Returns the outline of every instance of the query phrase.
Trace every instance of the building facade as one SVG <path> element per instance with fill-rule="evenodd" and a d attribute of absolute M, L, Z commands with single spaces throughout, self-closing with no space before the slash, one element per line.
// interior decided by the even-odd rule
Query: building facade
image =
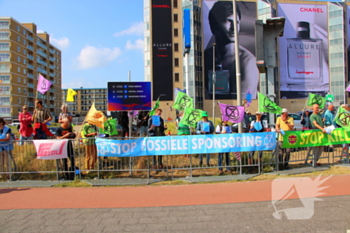
<path fill-rule="evenodd" d="M 275 17 L 285 17 L 284 36 L 276 38 L 276 65 L 268 76 L 262 69 L 254 73 L 255 90 L 267 95 L 282 107 L 288 108 L 290 112 L 297 112 L 303 110 L 306 106 L 308 92 L 319 94 L 323 96 L 330 95 L 334 98 L 333 104 L 337 105 L 348 102 L 348 93 L 344 91 L 350 80 L 350 75 L 348 75 L 350 26 L 350 7 L 348 2 L 304 1 L 296 1 L 280 0 L 276 1 L 256 0 L 236 1 L 241 14 L 239 19 L 240 23 L 239 44 L 248 50 L 253 57 L 257 55 L 257 37 L 255 29 L 256 20 L 260 20 L 265 24 L 267 19 Z M 216 118 L 221 115 L 217 102 L 234 105 L 238 104 L 235 95 L 235 81 L 231 77 L 225 76 L 235 64 L 233 60 L 231 67 L 221 70 L 216 70 L 216 93 L 219 89 L 221 95 L 215 94 L 216 99 L 212 99 L 211 81 L 209 75 L 213 68 L 206 68 L 207 63 L 205 57 L 214 45 L 218 46 L 211 28 L 208 15 L 213 6 L 219 0 L 144 0 L 145 24 L 145 80 L 153 82 L 153 88 L 162 87 L 154 77 L 156 57 L 158 51 L 154 49 L 153 38 L 157 23 L 152 21 L 157 18 L 151 14 L 158 13 L 158 7 L 168 8 L 172 18 L 172 69 L 173 77 L 169 80 L 173 88 L 183 89 L 186 87 L 185 78 L 188 73 L 189 88 L 187 92 L 195 101 L 195 107 L 205 110 L 209 113 L 215 112 Z M 182 28 L 182 13 L 184 9 L 190 9 L 191 14 L 191 47 L 188 58 L 184 56 Z M 308 29 L 308 35 L 298 36 L 299 24 Z M 248 73 L 252 70 L 256 70 L 256 60 L 255 64 L 249 63 L 251 68 L 244 67 L 241 62 L 241 69 Z M 160 98 L 162 107 L 171 106 L 173 100 Z M 252 113 L 258 110 L 258 102 L 255 98 L 249 108 Z M 304 46 L 304 51 L 293 50 L 297 45 Z M 317 49 L 313 51 L 305 51 L 308 45 Z M 215 66 L 223 67 L 217 64 L 218 58 L 208 58 L 215 61 Z M 221 75 L 221 83 L 217 76 Z M 245 92 L 241 96 L 244 100 Z M 244 75 L 242 70 L 240 75 Z M 274 88 L 269 88 L 272 84 Z"/>
<path fill-rule="evenodd" d="M 46 32 L 42 33 L 37 33 L 37 29 L 35 23 L 21 23 L 10 17 L 0 17 L 0 116 L 8 120 L 16 119 L 23 105 L 29 106 L 29 112 L 33 112 L 36 99 L 41 99 L 45 107 L 49 109 L 54 116 L 58 116 L 61 104 L 61 51 L 51 44 L 49 36 Z M 37 92 L 37 83 L 39 74 L 53 83 L 50 89 L 43 95 Z"/>
<path fill-rule="evenodd" d="M 77 93 L 78 94 L 74 96 L 74 102 L 66 102 L 67 90 L 69 89 L 62 89 L 62 103 L 66 103 L 68 104 L 69 112 L 73 113 L 75 116 L 79 116 L 81 117 L 86 116 L 93 102 L 95 102 L 95 106 L 97 110 L 104 112 L 107 116 L 107 103 L 107 88 L 82 88 L 82 87 L 79 89 L 74 89 Z"/>

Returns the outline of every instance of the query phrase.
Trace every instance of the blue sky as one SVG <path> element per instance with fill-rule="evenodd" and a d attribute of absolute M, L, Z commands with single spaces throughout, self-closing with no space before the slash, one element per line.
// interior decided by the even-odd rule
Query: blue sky
<path fill-rule="evenodd" d="M 80 88 L 107 87 L 107 82 L 128 81 L 128 71 L 131 71 L 131 81 L 144 81 L 143 44 L 143 0 L 0 0 L 0 16 L 8 17 L 12 17 L 19 22 L 34 22 L 37 26 L 37 30 L 42 32 L 45 31 L 50 35 L 50 42 L 62 51 L 62 88 Z"/>

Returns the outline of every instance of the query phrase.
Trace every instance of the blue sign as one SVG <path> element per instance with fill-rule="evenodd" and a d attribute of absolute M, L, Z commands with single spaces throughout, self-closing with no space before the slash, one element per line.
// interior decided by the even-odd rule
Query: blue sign
<path fill-rule="evenodd" d="M 272 150 L 276 148 L 276 132 L 264 132 L 263 133 L 241 134 L 228 134 L 206 135 L 192 135 L 180 136 L 147 137 L 130 140 L 118 140 L 103 138 L 96 139 L 96 143 L 98 154 L 98 156 L 119 157 L 133 157 L 140 156 L 163 155 L 191 154 L 214 153 L 234 152 L 255 151 Z"/>
<path fill-rule="evenodd" d="M 151 110 L 151 82 L 108 82 L 108 111 L 147 111 Z"/>
<path fill-rule="evenodd" d="M 184 51 L 186 51 L 190 49 L 191 47 L 191 39 L 190 22 L 190 9 L 184 9 L 183 16 L 183 35 Z"/>

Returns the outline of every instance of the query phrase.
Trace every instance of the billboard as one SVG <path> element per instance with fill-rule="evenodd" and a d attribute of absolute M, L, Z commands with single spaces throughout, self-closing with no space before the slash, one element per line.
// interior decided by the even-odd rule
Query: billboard
<path fill-rule="evenodd" d="M 212 99 L 213 95 L 213 85 L 212 81 L 213 73 L 213 64 L 215 63 L 216 84 L 215 85 L 215 99 L 237 99 L 236 84 L 235 45 L 233 21 L 233 5 L 231 1 L 223 1 L 203 0 L 202 15 L 203 29 L 204 55 L 205 99 Z M 239 46 L 241 78 L 241 95 L 243 100 L 249 90 L 254 100 L 256 97 L 259 79 L 259 72 L 256 64 L 255 49 L 255 33 L 256 7 L 256 2 L 241 2 L 237 2 L 237 19 L 239 35 Z M 215 42 L 215 48 L 213 45 Z"/>
<path fill-rule="evenodd" d="M 153 79 L 152 85 L 153 83 L 153 100 L 157 100 L 159 96 L 163 95 L 162 96 L 161 100 L 173 100 L 173 67 L 172 44 L 172 17 L 171 0 L 152 0 L 152 47 L 153 55 L 152 59 Z"/>
<path fill-rule="evenodd" d="M 327 24 L 328 14 L 326 5 L 301 4 L 278 3 L 278 16 L 286 17 L 284 32 L 284 36 L 279 38 L 280 74 L 280 84 L 281 98 L 288 99 L 307 98 L 309 92 L 324 96 L 329 90 L 329 77 L 328 54 L 328 37 Z"/>
<path fill-rule="evenodd" d="M 151 82 L 108 82 L 108 111 L 132 111 L 134 110 L 147 111 L 151 110 Z"/>
<path fill-rule="evenodd" d="M 346 83 L 347 87 L 350 82 L 350 67 L 349 69 L 350 65 L 350 5 L 347 5 L 347 20 L 345 24 L 347 27 L 347 54 L 348 70 L 348 83 Z M 350 96 L 350 94 L 349 92 L 347 96 Z"/>

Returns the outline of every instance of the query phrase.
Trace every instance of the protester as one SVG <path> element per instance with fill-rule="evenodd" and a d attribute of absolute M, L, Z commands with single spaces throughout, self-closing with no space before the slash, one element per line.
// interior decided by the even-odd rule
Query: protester
<path fill-rule="evenodd" d="M 245 109 L 244 116 L 244 126 L 245 124 L 244 130 L 245 132 L 249 132 L 250 128 L 250 124 L 252 119 L 251 118 L 251 112 L 247 109 L 246 111 Z"/>
<path fill-rule="evenodd" d="M 279 162 L 283 162 L 283 166 L 280 166 L 281 169 L 289 169 L 288 163 L 290 158 L 291 149 L 289 148 L 282 148 L 283 137 L 284 131 L 289 131 L 293 129 L 294 127 L 294 120 L 293 118 L 288 116 L 288 110 L 285 108 L 282 109 L 282 115 L 276 119 L 276 131 L 279 135 L 278 137 L 279 157 Z"/>
<path fill-rule="evenodd" d="M 148 121 L 148 130 L 149 136 L 165 136 L 165 132 L 164 132 L 167 128 L 162 117 L 161 118 L 162 110 L 163 109 L 157 108 L 155 112 L 155 117 L 151 116 Z M 158 155 L 158 166 L 157 163 L 157 156 L 153 156 L 153 169 L 163 169 L 162 156 L 163 155 Z M 156 125 L 156 124 L 155 120 L 159 117 L 159 125 Z"/>
<path fill-rule="evenodd" d="M 12 129 L 6 126 L 5 125 L 5 120 L 2 118 L 0 118 L 0 172 L 4 172 L 9 171 L 9 154 L 13 149 L 12 139 L 11 134 L 12 134 L 11 130 Z M 0 177 L 1 179 L 1 174 Z"/>
<path fill-rule="evenodd" d="M 148 123 L 149 115 L 149 111 L 140 111 L 138 117 L 138 124 L 140 134 L 138 135 L 141 137 L 148 136 Z"/>
<path fill-rule="evenodd" d="M 213 134 L 214 132 L 214 126 L 212 122 L 208 120 L 208 113 L 205 111 L 203 111 L 201 115 L 202 119 L 202 120 L 197 123 L 196 132 L 198 134 Z M 210 166 L 210 155 L 208 152 L 206 155 L 206 162 L 207 166 Z M 203 164 L 203 154 L 200 154 L 199 157 L 199 166 L 202 166 Z"/>
<path fill-rule="evenodd" d="M 251 122 L 250 124 L 250 128 L 249 132 L 264 132 L 265 130 L 264 125 L 262 121 L 262 114 L 264 114 L 260 112 L 256 112 L 256 120 Z M 248 164 L 253 164 L 253 159 L 255 152 L 256 151 L 251 151 L 249 154 L 248 160 Z M 263 151 L 259 151 L 258 154 L 258 160 L 260 161 L 262 157 L 263 153 Z"/>
<path fill-rule="evenodd" d="M 229 152 L 225 152 L 225 153 L 220 153 L 219 152 L 218 157 L 219 175 L 223 174 L 222 167 L 222 161 L 224 154 L 225 154 L 226 171 L 229 173 L 231 172 L 230 163 L 230 154 Z M 222 121 L 219 126 L 218 124 L 215 131 L 216 134 L 228 134 L 232 133 L 231 128 L 228 124 L 228 121 Z"/>
<path fill-rule="evenodd" d="M 122 137 L 125 137 L 128 133 L 129 135 L 129 119 L 128 112 L 126 111 L 122 111 L 119 116 L 119 117 L 118 121 L 120 125 L 121 125 L 123 129 L 123 133 Z M 131 136 L 130 134 L 129 137 Z"/>
<path fill-rule="evenodd" d="M 77 135 L 72 131 L 72 127 L 68 118 L 65 118 L 61 120 L 61 124 L 59 128 L 57 129 L 55 135 L 57 140 L 58 139 L 74 139 Z M 63 170 L 66 171 L 70 170 L 72 172 L 70 173 L 65 173 L 65 179 L 70 180 L 74 179 L 74 174 L 72 173 L 75 169 L 74 170 L 75 166 L 74 154 L 73 145 L 71 140 L 69 140 L 67 146 L 67 153 L 69 160 L 70 158 L 71 165 L 71 169 L 68 169 L 68 159 L 64 159 L 62 160 L 63 164 Z"/>
<path fill-rule="evenodd" d="M 310 117 L 311 122 L 312 126 L 312 129 L 318 129 L 322 131 L 324 133 L 326 133 L 326 131 L 324 128 L 324 123 L 322 118 L 319 113 L 320 109 L 318 104 L 314 104 L 313 107 L 313 113 Z M 314 166 L 318 166 L 321 165 L 317 163 L 323 151 L 323 146 L 315 146 L 314 148 L 313 146 L 313 151 L 314 161 L 309 162 L 312 163 L 314 163 Z"/>
<path fill-rule="evenodd" d="M 67 118 L 71 124 L 73 119 L 73 118 L 71 113 L 69 112 L 68 111 L 68 106 L 65 102 L 61 107 L 62 112 L 59 114 L 59 118 L 58 122 L 60 123 L 64 122 L 62 121 Z"/>
<path fill-rule="evenodd" d="M 303 113 L 301 118 L 302 130 L 310 130 L 312 128 L 310 118 L 310 110 L 306 109 L 305 110 Z"/>
<path fill-rule="evenodd" d="M 334 120 L 335 115 L 334 106 L 335 105 L 330 104 L 324 114 L 324 126 L 328 127 L 332 125 L 335 127 L 337 126 Z M 324 147 L 325 150 L 329 152 L 333 152 L 334 150 L 333 145 L 329 145 L 331 146 Z"/>
<path fill-rule="evenodd" d="M 183 117 L 184 113 L 183 111 L 180 111 L 178 117 L 176 119 L 176 125 L 178 132 L 177 134 L 180 135 L 190 135 L 190 130 L 189 126 L 186 125 L 180 122 Z"/>
<path fill-rule="evenodd" d="M 90 170 L 95 168 L 95 164 L 97 160 L 97 149 L 95 143 L 95 137 L 98 133 L 98 131 L 95 126 L 90 123 L 86 123 L 83 125 L 82 132 L 82 136 L 87 139 L 83 139 L 83 140 L 85 144 L 85 169 Z"/>
<path fill-rule="evenodd" d="M 47 136 L 53 136 L 53 135 L 48 129 L 46 124 L 52 120 L 52 116 L 49 110 L 43 107 L 42 105 L 42 101 L 40 100 L 36 100 L 36 110 L 35 108 L 32 118 L 33 123 L 34 121 L 34 130 L 35 138 L 38 139 L 47 139 Z"/>
<path fill-rule="evenodd" d="M 27 105 L 24 105 L 22 108 L 22 112 L 19 113 L 19 117 L 20 127 L 19 131 L 20 135 L 20 145 L 22 145 L 24 144 L 24 140 L 31 140 L 32 138 L 33 128 L 31 123 L 32 121 L 32 116 L 28 111 Z"/>

